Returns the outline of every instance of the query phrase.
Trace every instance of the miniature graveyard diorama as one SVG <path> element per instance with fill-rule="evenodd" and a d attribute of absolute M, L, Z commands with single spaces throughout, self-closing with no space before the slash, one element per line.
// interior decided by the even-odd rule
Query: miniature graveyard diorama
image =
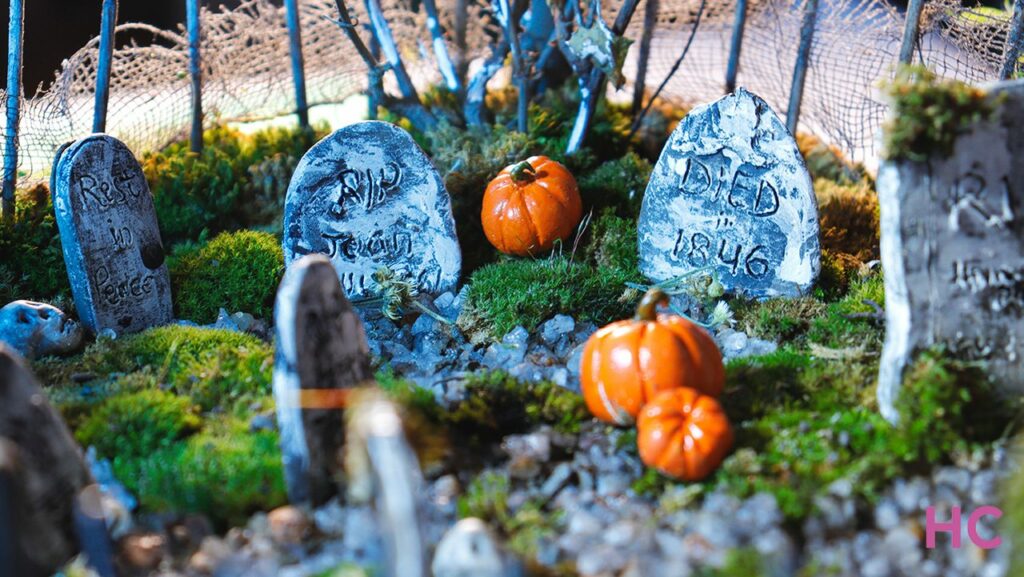
<path fill-rule="evenodd" d="M 117 0 L 95 0 L 98 37 L 65 60 L 53 83 L 26 97 L 22 82 L 22 37 L 44 31 L 23 17 L 24 0 L 11 0 L 0 231 L 0 577 L 98 576 L 491 577 L 1020 575 L 1024 566 L 1024 473 L 1019 469 L 1024 375 L 1024 52 L 1024 1 L 888 0 L 395 0 L 243 0 L 230 6 L 184 0 L 185 23 L 173 30 L 119 21 Z"/>

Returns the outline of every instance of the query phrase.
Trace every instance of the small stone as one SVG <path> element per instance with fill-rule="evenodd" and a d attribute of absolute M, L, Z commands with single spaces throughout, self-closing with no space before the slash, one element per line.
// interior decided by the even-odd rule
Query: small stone
<path fill-rule="evenodd" d="M 984 470 L 977 473 L 972 480 L 970 490 L 970 500 L 976 505 L 981 505 L 990 504 L 989 502 L 996 493 L 998 489 L 998 477 L 994 470 Z"/>
<path fill-rule="evenodd" d="M 552 499 L 567 483 L 573 474 L 573 470 L 571 464 L 567 462 L 562 462 L 557 465 L 551 473 L 540 489 L 540 494 L 546 499 Z"/>
<path fill-rule="evenodd" d="M 542 341 L 549 346 L 553 346 L 562 339 L 566 337 L 575 330 L 575 320 L 570 316 L 562 314 L 558 314 L 542 324 L 540 329 Z"/>
<path fill-rule="evenodd" d="M 258 414 L 251 418 L 249 428 L 250 432 L 269 431 L 276 430 L 276 421 L 273 414 Z"/>
<path fill-rule="evenodd" d="M 421 314 L 414 323 L 411 330 L 413 335 L 416 336 L 424 335 L 433 331 L 438 327 L 439 323 L 432 316 L 425 314 Z"/>
<path fill-rule="evenodd" d="M 312 524 L 308 518 L 298 507 L 288 505 L 272 510 L 267 516 L 270 534 L 273 540 L 280 544 L 293 545 L 302 543 L 312 528 Z"/>
<path fill-rule="evenodd" d="M 722 340 L 722 352 L 724 356 L 734 356 L 740 353 L 746 348 L 749 338 L 744 332 L 731 330 L 726 334 Z"/>
<path fill-rule="evenodd" d="M 568 525 L 568 530 L 570 534 L 587 535 L 591 535 L 599 533 L 603 528 L 601 522 L 592 514 L 585 510 L 578 510 L 570 514 Z"/>
<path fill-rule="evenodd" d="M 900 523 L 900 512 L 898 507 L 895 502 L 890 498 L 883 498 L 876 507 L 874 512 L 876 526 L 880 529 L 886 531 L 893 529 Z"/>
<path fill-rule="evenodd" d="M 345 513 L 344 509 L 337 498 L 333 498 L 325 505 L 317 509 L 313 513 L 313 519 L 316 530 L 325 535 L 333 537 L 340 537 L 343 533 L 344 527 Z"/>
<path fill-rule="evenodd" d="M 161 535 L 149 533 L 126 536 L 120 543 L 120 552 L 119 556 L 123 564 L 127 565 L 132 571 L 148 572 L 156 569 L 167 553 L 165 538 Z"/>
<path fill-rule="evenodd" d="M 538 475 L 542 464 L 547 462 L 550 458 L 551 447 L 550 434 L 543 432 L 537 432 L 525 435 L 511 435 L 505 438 L 502 444 L 502 449 L 510 456 L 509 471 L 513 477 L 521 479 L 529 479 Z"/>
<path fill-rule="evenodd" d="M 958 493 L 962 495 L 966 494 L 969 490 L 971 485 L 971 474 L 966 470 L 955 467 L 942 467 L 934 474 L 934 478 L 936 485 L 942 485 L 950 487 Z"/>
<path fill-rule="evenodd" d="M 921 478 L 914 478 L 909 481 L 898 479 L 895 483 L 893 489 L 893 495 L 896 502 L 900 509 L 902 514 L 908 515 L 923 511 L 927 508 L 930 498 L 930 487 L 928 482 Z"/>
<path fill-rule="evenodd" d="M 434 577 L 514 577 L 513 567 L 493 531 L 481 519 L 467 518 L 458 522 L 439 542 L 431 567 Z"/>
<path fill-rule="evenodd" d="M 627 561 L 623 555 L 613 547 L 608 545 L 599 545 L 584 549 L 577 558 L 576 567 L 581 577 L 591 577 L 613 575 L 624 567 Z"/>

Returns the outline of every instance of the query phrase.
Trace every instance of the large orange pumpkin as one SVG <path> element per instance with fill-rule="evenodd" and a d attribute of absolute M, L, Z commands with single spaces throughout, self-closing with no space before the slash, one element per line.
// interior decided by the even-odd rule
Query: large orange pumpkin
<path fill-rule="evenodd" d="M 579 224 L 582 216 L 582 203 L 575 179 L 565 166 L 544 156 L 534 156 L 522 162 L 506 167 L 489 184 L 484 195 L 481 215 L 484 233 L 493 246 L 503 253 L 521 256 L 534 255 L 551 250 L 557 240 L 566 241 Z"/>
<path fill-rule="evenodd" d="M 668 476 L 687 481 L 695 481 L 705 478 L 719 466 L 731 448 L 733 441 L 733 433 L 728 419 L 717 400 L 690 388 L 684 387 L 660 392 L 639 412 L 637 440 L 639 453 L 644 463 Z"/>
<path fill-rule="evenodd" d="M 641 299 L 635 319 L 615 322 L 597 331 L 586 343 L 581 360 L 581 387 L 586 404 L 594 416 L 604 421 L 620 425 L 631 424 L 642 407 L 660 391 L 682 387 L 689 387 L 716 398 L 724 387 L 725 373 L 721 355 L 713 340 L 705 330 L 687 319 L 674 315 L 656 314 L 657 305 L 667 303 L 667 294 L 654 288 Z"/>

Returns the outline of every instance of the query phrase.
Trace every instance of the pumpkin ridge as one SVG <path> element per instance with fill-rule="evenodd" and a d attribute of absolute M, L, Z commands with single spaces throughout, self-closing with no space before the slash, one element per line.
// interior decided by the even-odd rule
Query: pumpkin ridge
<path fill-rule="evenodd" d="M 534 183 L 538 186 L 537 187 L 545 192 L 549 198 L 553 199 L 562 209 L 568 212 L 571 212 L 569 206 L 567 205 L 566 200 L 549 188 L 549 184 L 543 180 L 539 180 Z"/>
<path fill-rule="evenodd" d="M 528 217 L 524 220 L 528 223 L 528 229 L 533 238 L 527 238 L 525 251 L 529 253 L 531 248 L 536 248 L 542 245 L 536 222 L 525 200 L 524 193 L 520 187 L 514 186 L 510 192 L 510 197 L 512 197 L 521 204 L 523 213 Z M 509 222 L 507 218 L 502 218 L 502 227 L 506 226 Z M 524 241 L 517 235 L 515 235 L 517 241 Z"/>
<path fill-rule="evenodd" d="M 629 424 L 628 420 L 622 418 L 622 413 L 627 412 L 622 408 L 613 403 L 608 395 L 607 388 L 608 384 L 604 377 L 603 373 L 599 369 L 596 375 L 596 388 L 600 399 L 604 408 L 615 423 L 621 425 Z M 610 335 L 604 335 L 599 340 L 596 347 L 595 364 L 603 365 L 607 356 L 603 354 L 604 348 L 607 344 L 607 337 Z M 615 343 L 610 343 L 614 346 Z"/>

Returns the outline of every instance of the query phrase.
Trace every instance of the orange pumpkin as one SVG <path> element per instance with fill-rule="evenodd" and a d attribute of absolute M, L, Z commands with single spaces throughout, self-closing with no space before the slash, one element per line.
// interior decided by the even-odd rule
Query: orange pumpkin
<path fill-rule="evenodd" d="M 704 394 L 716 397 L 722 392 L 725 376 L 721 354 L 712 339 L 704 329 L 682 317 L 655 313 L 657 306 L 668 302 L 667 294 L 654 288 L 646 294 L 639 304 L 635 318 L 612 323 L 593 334 L 585 345 L 581 363 L 581 387 L 586 404 L 594 416 L 606 422 L 621 425 L 631 424 L 642 407 L 659 392 L 680 387 L 690 387 Z"/>
<path fill-rule="evenodd" d="M 579 224 L 582 216 L 582 203 L 574 177 L 563 165 L 544 156 L 534 156 L 522 162 L 506 167 L 489 184 L 484 195 L 481 215 L 484 233 L 493 246 L 503 253 L 520 256 L 538 254 L 551 250 L 556 240 L 566 241 Z"/>
<path fill-rule="evenodd" d="M 717 400 L 690 388 L 684 387 L 661 392 L 639 412 L 637 440 L 639 453 L 644 463 L 666 475 L 686 481 L 695 481 L 705 478 L 719 466 L 733 445 L 733 433 L 728 419 Z"/>

